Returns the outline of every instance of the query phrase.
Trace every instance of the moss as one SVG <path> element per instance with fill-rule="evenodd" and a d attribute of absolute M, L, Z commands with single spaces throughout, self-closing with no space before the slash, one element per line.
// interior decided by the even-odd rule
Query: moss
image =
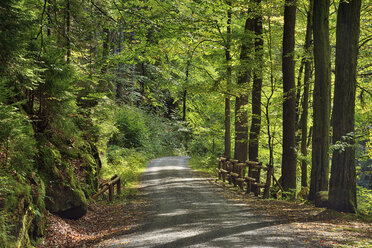
<path fill-rule="evenodd" d="M 9 229 L 9 234 L 6 242 L 10 244 L 6 247 L 32 247 L 31 242 L 44 234 L 45 226 L 46 223 L 44 198 L 45 194 L 45 187 L 43 181 L 38 177 L 36 173 L 32 173 L 24 178 L 16 174 L 8 177 L 9 190 L 5 198 L 4 210 L 2 214 L 7 215 L 7 221 L 13 225 Z"/>
<path fill-rule="evenodd" d="M 31 242 L 29 234 L 28 236 L 28 231 L 30 228 L 34 215 L 30 209 L 28 209 L 23 216 L 21 223 L 21 226 L 17 240 L 14 246 L 18 248 L 31 247 Z"/>

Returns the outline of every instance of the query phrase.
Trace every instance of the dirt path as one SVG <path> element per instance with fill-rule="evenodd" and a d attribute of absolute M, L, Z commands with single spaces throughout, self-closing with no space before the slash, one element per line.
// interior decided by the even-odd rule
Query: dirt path
<path fill-rule="evenodd" d="M 143 188 L 151 203 L 143 223 L 140 228 L 131 234 L 122 236 L 102 242 L 94 247 L 200 247 L 323 247 L 317 242 L 308 242 L 300 232 L 284 222 L 258 216 L 251 211 L 244 203 L 229 199 L 218 192 L 223 190 L 206 183 L 204 179 L 196 176 L 189 167 L 187 157 L 165 157 L 150 162 L 143 176 Z"/>

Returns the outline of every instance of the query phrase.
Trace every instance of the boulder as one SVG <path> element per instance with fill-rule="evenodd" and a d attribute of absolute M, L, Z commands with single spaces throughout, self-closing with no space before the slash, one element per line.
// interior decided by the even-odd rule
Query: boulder
<path fill-rule="evenodd" d="M 47 209 L 52 213 L 59 215 L 63 218 L 72 219 L 76 219 L 80 218 L 86 214 L 87 210 L 87 200 L 84 194 L 81 189 L 75 188 L 69 186 L 55 185 L 55 184 L 50 187 L 47 187 L 46 192 L 45 204 Z"/>

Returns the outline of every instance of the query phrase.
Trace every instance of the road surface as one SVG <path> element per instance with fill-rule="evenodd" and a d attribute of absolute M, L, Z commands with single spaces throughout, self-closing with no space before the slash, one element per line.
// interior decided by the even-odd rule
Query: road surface
<path fill-rule="evenodd" d="M 218 192 L 223 190 L 198 177 L 189 167 L 187 157 L 165 157 L 150 161 L 142 178 L 142 185 L 151 203 L 140 228 L 133 233 L 125 235 L 100 243 L 97 247 L 127 247 L 138 248 L 151 247 L 156 248 L 203 247 L 225 247 L 229 248 L 238 247 L 292 247 L 296 248 L 307 247 L 315 247 L 301 240 L 298 232 L 285 225 L 280 225 L 274 221 L 256 215 L 245 205 L 232 199 L 228 199 Z"/>

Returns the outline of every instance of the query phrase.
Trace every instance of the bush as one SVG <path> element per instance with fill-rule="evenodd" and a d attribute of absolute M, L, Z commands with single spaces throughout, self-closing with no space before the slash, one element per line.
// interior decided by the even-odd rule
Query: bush
<path fill-rule="evenodd" d="M 147 141 L 149 135 L 149 131 L 146 125 L 144 116 L 143 112 L 137 109 L 126 106 L 122 106 L 116 114 L 115 119 L 117 128 L 119 132 L 115 134 L 112 139 L 112 144 L 123 147 L 128 148 L 134 148 L 143 147 Z"/>
<path fill-rule="evenodd" d="M 36 152 L 35 145 L 36 143 L 33 137 L 33 132 L 32 127 L 27 118 L 20 113 L 17 109 L 11 106 L 5 106 L 0 104 L 0 163 L 4 168 L 9 167 L 22 173 L 30 170 L 33 166 L 33 160 Z"/>
<path fill-rule="evenodd" d="M 366 216 L 370 216 L 372 219 L 372 190 L 367 189 L 361 186 L 357 186 L 357 196 L 358 212 L 363 215 Z"/>
<path fill-rule="evenodd" d="M 147 160 L 147 158 L 144 152 L 137 151 L 134 149 L 123 148 L 118 146 L 110 146 L 108 150 L 107 157 L 107 162 L 103 168 L 103 173 L 102 177 L 106 179 L 110 178 L 117 173 L 126 184 L 130 184 L 137 181 L 140 174 L 145 167 Z"/>

